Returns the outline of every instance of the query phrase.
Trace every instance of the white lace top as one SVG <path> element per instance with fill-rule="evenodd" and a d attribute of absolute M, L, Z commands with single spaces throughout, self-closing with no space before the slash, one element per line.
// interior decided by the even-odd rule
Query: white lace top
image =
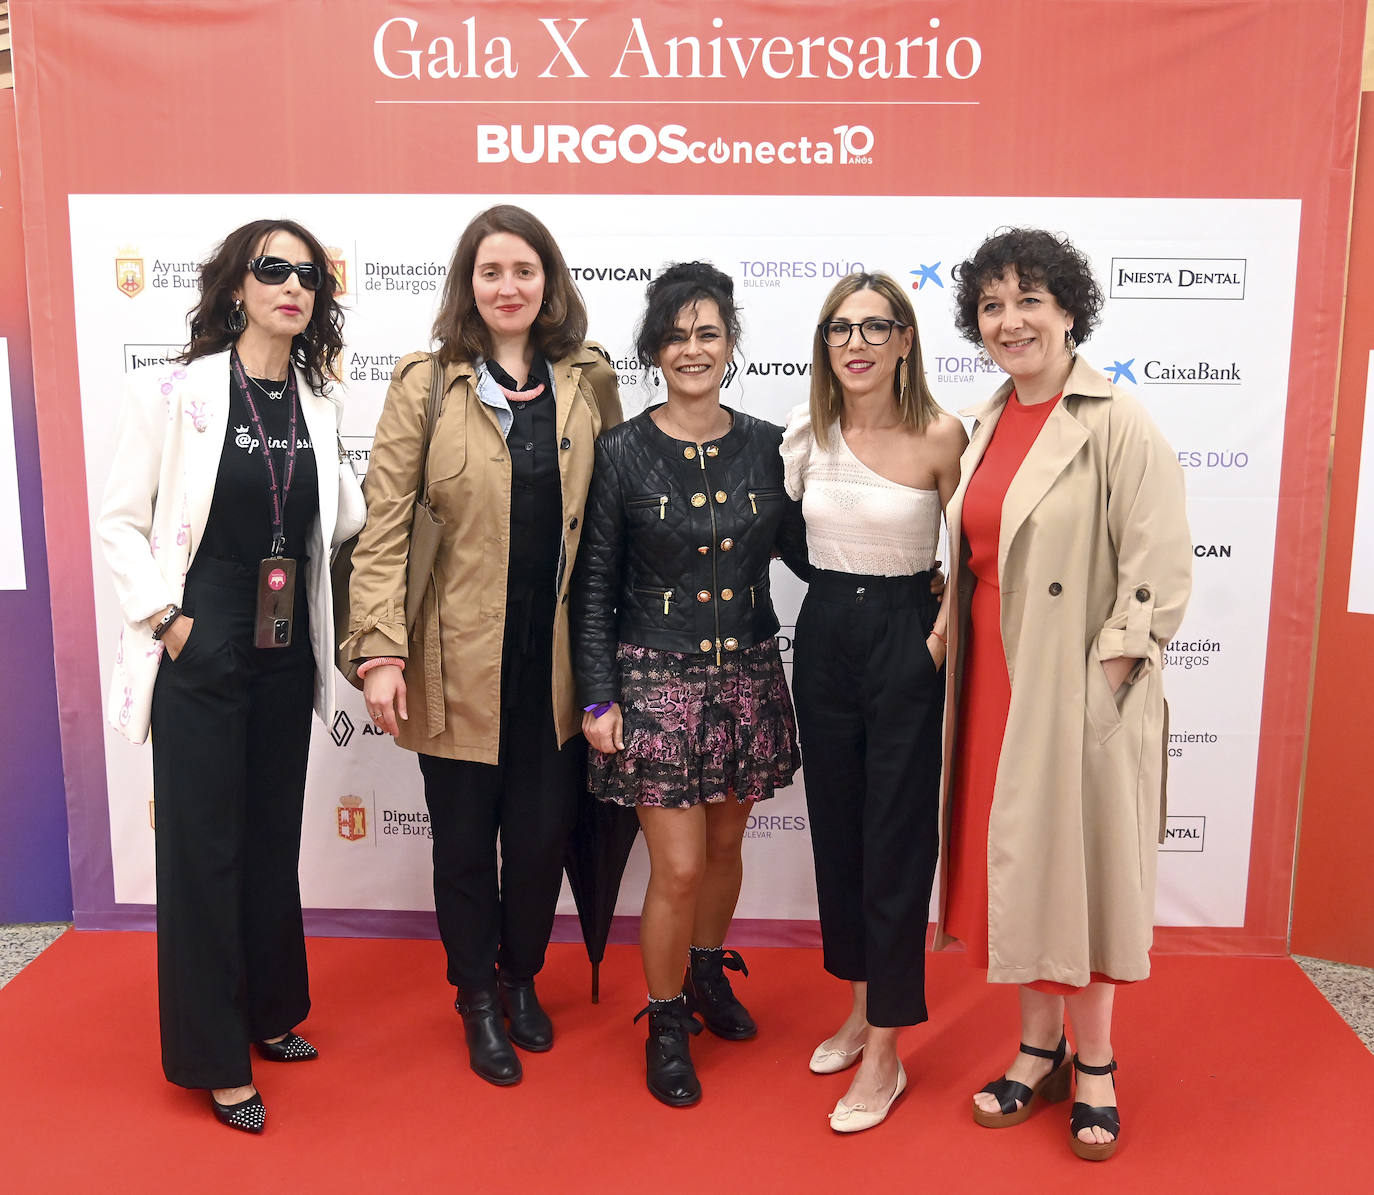
<path fill-rule="evenodd" d="M 791 498 L 802 500 L 810 564 L 820 569 L 874 576 L 907 576 L 932 568 L 938 548 L 941 508 L 938 491 L 918 489 L 886 479 L 862 463 L 847 445 L 838 427 L 832 429 L 829 448 L 822 449 L 813 436 L 808 405 L 802 404 L 791 412 L 781 446 L 785 472 L 785 487 Z"/>

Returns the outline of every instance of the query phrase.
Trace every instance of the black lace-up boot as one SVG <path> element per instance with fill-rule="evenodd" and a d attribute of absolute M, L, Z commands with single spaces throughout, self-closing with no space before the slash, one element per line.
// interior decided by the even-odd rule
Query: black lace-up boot
<path fill-rule="evenodd" d="M 691 946 L 689 966 L 684 981 L 684 989 L 690 1010 L 700 1013 L 707 1027 L 717 1036 L 731 1040 L 744 1040 L 756 1036 L 757 1026 L 748 1011 L 735 996 L 725 970 L 737 971 L 747 976 L 747 968 L 739 952 L 721 947 L 707 948 Z"/>
<path fill-rule="evenodd" d="M 688 1036 L 700 1033 L 701 1025 L 688 1010 L 685 997 L 681 995 L 669 1000 L 650 1000 L 648 1005 L 635 1016 L 635 1023 L 648 1014 L 649 1022 L 646 1049 L 646 1075 L 648 1088 L 655 1097 L 669 1106 L 680 1107 L 695 1104 L 701 1097 L 701 1088 L 690 1057 Z"/>

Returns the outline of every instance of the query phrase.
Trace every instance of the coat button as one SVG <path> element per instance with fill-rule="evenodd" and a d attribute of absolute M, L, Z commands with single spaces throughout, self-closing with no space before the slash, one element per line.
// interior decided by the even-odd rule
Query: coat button
<path fill-rule="evenodd" d="M 721 550 L 728 552 L 734 547 L 734 541 L 730 538 L 726 538 L 721 541 Z"/>
<path fill-rule="evenodd" d="M 1062 585 L 1057 581 L 1051 583 L 1048 588 L 1048 591 L 1051 596 L 1059 596 L 1062 592 Z"/>
<path fill-rule="evenodd" d="M 703 652 L 709 652 L 712 647 L 712 641 L 709 639 L 702 639 L 699 644 L 699 649 Z"/>
<path fill-rule="evenodd" d="M 560 448 L 563 450 L 568 450 L 571 446 L 571 442 L 569 438 L 565 437 L 560 440 Z"/>
<path fill-rule="evenodd" d="M 726 588 L 721 591 L 720 595 L 723 600 L 728 601 L 733 598 L 734 594 L 732 589 Z"/>
<path fill-rule="evenodd" d="M 683 453 L 685 459 L 690 460 L 696 459 L 697 451 L 694 446 L 688 446 L 684 448 Z"/>
<path fill-rule="evenodd" d="M 1142 603 L 1148 602 L 1151 596 L 1150 591 L 1144 587 L 1140 587 L 1135 592 L 1136 600 Z"/>
<path fill-rule="evenodd" d="M 709 552 L 709 545 L 702 545 L 697 548 L 699 554 L 703 555 L 707 555 Z"/>
<path fill-rule="evenodd" d="M 731 637 L 724 640 L 722 645 L 726 651 L 730 651 L 732 652 L 738 649 L 739 645 L 737 639 Z"/>
<path fill-rule="evenodd" d="M 578 525 L 578 520 L 575 516 L 569 520 L 569 529 L 575 529 Z"/>
<path fill-rule="evenodd" d="M 723 490 L 717 490 L 714 496 L 717 503 L 721 504 L 725 503 L 727 499 L 727 493 Z"/>
<path fill-rule="evenodd" d="M 707 501 L 707 496 L 703 493 L 698 492 L 692 495 L 691 500 L 691 504 L 695 507 L 699 508 L 705 505 Z"/>
<path fill-rule="evenodd" d="M 705 450 L 706 456 L 714 458 L 719 454 L 719 447 L 714 444 L 706 446 Z"/>
<path fill-rule="evenodd" d="M 696 600 L 700 603 L 705 603 L 711 600 L 711 592 L 706 590 L 697 591 Z"/>

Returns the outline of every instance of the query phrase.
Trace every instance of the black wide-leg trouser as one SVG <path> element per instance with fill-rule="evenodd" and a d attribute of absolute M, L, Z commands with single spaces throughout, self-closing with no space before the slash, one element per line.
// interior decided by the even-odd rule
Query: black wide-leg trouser
<path fill-rule="evenodd" d="M 190 1088 L 227 1088 L 251 1083 L 250 1042 L 280 1035 L 305 1020 L 310 1004 L 298 874 L 298 863 L 315 673 L 304 587 L 305 562 L 299 565 L 292 646 L 265 650 L 252 646 L 258 566 L 197 559 L 187 582 L 183 606 L 195 625 L 176 661 L 164 653 L 155 683 L 151 715 L 155 816 L 159 1005 L 164 1073 L 171 1082 Z"/>
<path fill-rule="evenodd" d="M 496 765 L 419 755 L 433 839 L 434 892 L 439 931 L 446 951 L 448 981 L 459 988 L 491 984 L 496 967 L 514 979 L 530 979 L 542 969 L 561 887 L 564 850 L 585 784 L 586 742 L 578 733 L 560 750 L 556 740 L 552 700 L 552 605 L 512 601 L 507 610 L 502 666 L 501 731 Z"/>
<path fill-rule="evenodd" d="M 925 643 L 938 609 L 927 572 L 905 577 L 873 577 L 817 570 L 813 576 L 796 627 L 793 683 L 816 873 L 825 970 L 844 980 L 868 982 L 867 1019 L 873 1026 L 903 1026 L 925 1022 L 925 942 L 929 904 L 938 851 L 938 805 L 944 684 Z"/>

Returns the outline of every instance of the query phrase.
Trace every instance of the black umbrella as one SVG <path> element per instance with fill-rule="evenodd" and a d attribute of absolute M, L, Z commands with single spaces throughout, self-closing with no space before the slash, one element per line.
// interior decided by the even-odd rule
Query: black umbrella
<path fill-rule="evenodd" d="M 591 966 L 591 1003 L 599 1003 L 599 966 L 604 957 L 609 932 L 627 860 L 640 825 L 634 808 L 601 801 L 584 791 L 575 825 L 565 850 L 564 862 Z"/>

